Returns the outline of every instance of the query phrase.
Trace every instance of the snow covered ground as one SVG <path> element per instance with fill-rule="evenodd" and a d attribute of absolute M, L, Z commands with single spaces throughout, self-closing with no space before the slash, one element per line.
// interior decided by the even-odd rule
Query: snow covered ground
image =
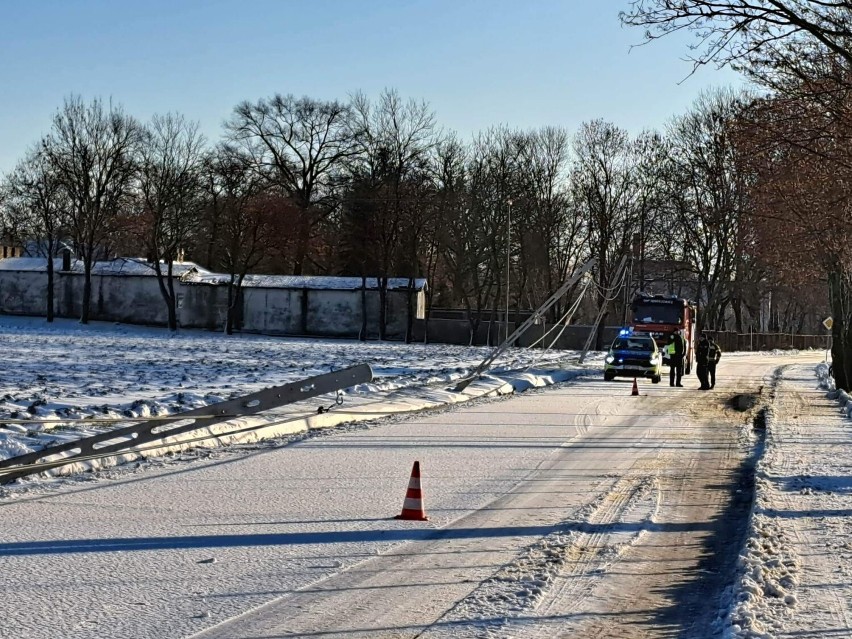
<path fill-rule="evenodd" d="M 547 384 L 590 372 L 570 362 L 571 353 L 546 353 L 529 373 L 518 372 L 543 354 L 514 348 L 492 376 L 462 394 L 448 392 L 450 382 L 465 376 L 489 349 L 215 335 L 188 331 L 172 337 L 160 329 L 63 322 L 51 327 L 36 319 L 0 318 L 0 345 L 5 356 L 0 388 L 0 456 L 31 449 L 55 439 L 96 430 L 45 420 L 94 416 L 159 415 L 202 405 L 356 363 L 369 362 L 377 376 L 372 384 L 348 390 L 341 412 L 305 418 L 300 426 L 323 424 L 328 430 L 291 436 L 297 445 L 245 443 L 226 450 L 194 450 L 78 477 L 75 481 L 30 480 L 0 491 L 1 638 L 147 637 L 230 636 L 236 618 L 277 629 L 284 613 L 291 628 L 337 628 L 340 605 L 348 611 L 346 636 L 547 637 L 575 629 L 582 636 L 657 637 L 693 613 L 689 603 L 665 612 L 672 601 L 700 601 L 703 589 L 666 587 L 667 573 L 712 581 L 713 569 L 686 570 L 705 536 L 732 553 L 728 579 L 733 580 L 738 552 L 740 575 L 706 633 L 684 636 L 758 638 L 852 636 L 852 422 L 815 376 L 816 353 L 725 354 L 718 391 L 706 395 L 640 382 L 641 398 L 630 398 L 628 381 L 606 383 L 599 379 L 599 362 L 591 364 L 594 379 L 505 401 L 499 398 L 470 402 L 464 407 L 359 427 L 354 421 Z M 762 383 L 768 388 L 765 438 L 743 425 L 745 446 L 759 446 L 755 501 L 745 548 L 725 546 L 725 522 L 713 524 L 728 497 L 724 478 L 736 470 L 736 435 L 719 428 L 732 417 L 725 404 L 732 393 Z M 430 521 L 423 525 L 389 519 L 401 506 L 404 483 L 413 458 L 423 459 Z M 24 425 L 9 422 L 16 416 L 44 422 Z"/>
<path fill-rule="evenodd" d="M 834 390 L 825 363 L 816 367 L 804 365 L 784 367 L 777 377 L 773 400 L 766 415 L 765 451 L 757 469 L 755 504 L 748 543 L 741 559 L 743 573 L 731 619 L 731 635 L 738 638 L 767 639 L 786 637 L 852 637 L 852 422 L 847 417 L 852 409 L 848 395 Z"/>
<path fill-rule="evenodd" d="M 262 436 L 287 434 L 304 430 L 308 426 L 330 426 L 387 412 L 399 412 L 461 401 L 480 395 L 549 384 L 587 370 L 569 363 L 578 356 L 576 352 L 511 349 L 494 363 L 488 378 L 461 395 L 447 392 L 446 387 L 469 374 L 490 352 L 489 348 L 457 346 L 301 339 L 219 334 L 188 330 L 172 335 L 163 329 L 101 323 L 84 326 L 72 320 L 58 320 L 52 325 L 39 318 L 0 317 L 0 352 L 4 353 L 0 375 L 0 459 L 119 426 L 80 422 L 94 417 L 100 420 L 169 415 L 357 364 L 369 363 L 375 376 L 373 382 L 346 389 L 343 408 L 370 406 L 376 413 L 355 415 L 342 409 L 323 417 L 314 417 L 318 406 L 332 404 L 333 396 L 279 410 Z M 114 460 L 93 460 L 83 466 L 96 469 Z M 218 445 L 219 441 L 210 440 L 201 445 Z M 240 421 L 239 426 L 264 420 Z M 242 436 L 242 442 L 259 435 Z"/>

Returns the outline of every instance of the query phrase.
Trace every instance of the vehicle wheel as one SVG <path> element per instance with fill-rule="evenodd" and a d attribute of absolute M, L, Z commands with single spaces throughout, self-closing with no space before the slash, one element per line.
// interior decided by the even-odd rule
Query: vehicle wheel
<path fill-rule="evenodd" d="M 611 381 L 614 379 L 615 375 L 613 372 L 609 371 L 605 371 L 604 376 L 604 380 L 607 381 Z"/>
<path fill-rule="evenodd" d="M 661 375 L 656 375 L 652 377 L 652 382 L 653 384 L 657 384 L 660 383 L 661 379 Z"/>

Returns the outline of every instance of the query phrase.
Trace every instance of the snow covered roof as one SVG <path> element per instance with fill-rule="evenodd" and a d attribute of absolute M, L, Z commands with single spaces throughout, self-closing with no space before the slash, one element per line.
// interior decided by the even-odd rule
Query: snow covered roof
<path fill-rule="evenodd" d="M 134 276 L 155 276 L 154 267 L 143 258 L 118 258 L 114 260 L 94 262 L 92 270 L 93 275 Z M 48 259 L 39 257 L 17 257 L 0 260 L 0 271 L 34 272 L 46 271 Z M 194 269 L 198 272 L 207 273 L 209 272 L 192 262 L 176 262 L 173 266 L 173 275 L 180 276 Z M 71 263 L 70 272 L 81 275 L 84 271 L 83 261 L 74 259 Z M 62 258 L 53 258 L 53 264 L 54 270 L 59 271 L 62 267 Z"/>
<path fill-rule="evenodd" d="M 243 285 L 244 288 L 262 288 L 326 290 L 361 290 L 363 280 L 359 277 L 271 275 L 246 275 Z M 191 271 L 181 277 L 181 281 L 188 284 L 219 285 L 226 285 L 230 279 L 230 275 L 212 273 L 205 271 Z M 388 290 L 408 289 L 410 278 L 397 278 L 388 279 Z M 414 290 L 422 290 L 426 288 L 426 278 L 415 278 Z M 367 278 L 366 285 L 368 289 L 378 289 L 378 282 L 376 278 Z"/>

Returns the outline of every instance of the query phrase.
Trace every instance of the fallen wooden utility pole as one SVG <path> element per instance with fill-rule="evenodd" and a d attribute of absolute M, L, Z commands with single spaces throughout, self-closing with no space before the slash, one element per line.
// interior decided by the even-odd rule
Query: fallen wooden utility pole
<path fill-rule="evenodd" d="M 285 405 L 319 396 L 373 380 L 370 365 L 363 364 L 259 391 L 245 396 L 170 416 L 168 422 L 158 418 L 127 418 L 125 422 L 145 420 L 139 423 L 53 446 L 0 461 L 0 484 L 6 484 L 20 477 L 36 474 L 44 470 L 114 453 L 132 452 L 133 449 L 148 443 L 235 419 L 253 415 Z M 59 455 L 64 456 L 47 459 Z"/>
<path fill-rule="evenodd" d="M 576 282 L 586 273 L 593 268 L 596 262 L 596 258 L 591 258 L 586 262 L 556 291 L 523 323 L 478 366 L 470 376 L 458 382 L 453 391 L 460 392 L 486 371 L 493 361 L 509 347 L 555 304 L 559 301 Z"/>

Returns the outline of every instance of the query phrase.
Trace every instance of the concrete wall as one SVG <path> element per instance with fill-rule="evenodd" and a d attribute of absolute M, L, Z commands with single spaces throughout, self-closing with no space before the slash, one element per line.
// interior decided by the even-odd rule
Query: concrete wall
<path fill-rule="evenodd" d="M 244 288 L 242 292 L 241 317 L 239 322 L 242 331 L 278 335 L 307 335 L 358 338 L 362 327 L 362 302 L 360 290 Z M 167 325 L 167 312 L 156 277 L 95 275 L 92 279 L 91 319 L 150 325 Z M 179 326 L 223 331 L 227 310 L 227 286 L 181 284 L 176 278 L 175 286 Z M 42 316 L 46 314 L 46 273 L 34 271 L 0 271 L 0 313 Z M 57 272 L 55 276 L 54 309 L 58 317 L 79 317 L 82 311 L 83 275 Z M 407 293 L 389 290 L 387 302 L 387 334 L 390 339 L 403 339 L 405 334 Z M 379 300 L 378 291 L 367 291 L 367 311 L 368 339 L 378 338 Z"/>
<path fill-rule="evenodd" d="M 303 331 L 302 320 L 302 291 L 287 289 L 243 289 L 244 313 L 242 326 L 244 330 L 268 334 L 299 334 Z M 224 321 L 224 313 L 221 320 Z"/>
<path fill-rule="evenodd" d="M 178 285 L 177 292 L 178 319 L 180 326 L 188 328 L 197 328 L 215 331 L 223 330 L 227 314 L 227 288 L 215 286 L 194 286 Z"/>
<path fill-rule="evenodd" d="M 306 325 L 306 334 L 322 335 L 324 334 L 339 337 L 353 337 L 358 335 L 361 327 L 361 296 L 359 291 L 333 291 L 331 295 L 314 295 L 312 290 L 308 295 L 305 321 Z"/>
<path fill-rule="evenodd" d="M 156 277 L 110 276 L 93 276 L 92 281 L 91 319 L 96 320 L 153 325 L 167 325 L 168 314 Z M 63 309 L 64 314 L 78 316 L 81 312 L 84 277 L 71 275 L 62 277 L 63 287 L 74 287 L 71 296 L 73 308 L 71 312 Z"/>
<path fill-rule="evenodd" d="M 46 315 L 46 274 L 35 272 L 24 272 L 14 273 L 14 277 L 9 274 L 0 272 L 0 312 L 19 315 Z"/>
<path fill-rule="evenodd" d="M 91 319 L 142 324 L 166 324 L 167 313 L 155 278 L 92 276 L 92 288 Z M 47 275 L 42 272 L 0 272 L 0 313 L 19 315 L 46 315 Z M 54 273 L 54 310 L 58 317 L 79 317 L 82 308 L 83 277 L 70 274 Z"/>

